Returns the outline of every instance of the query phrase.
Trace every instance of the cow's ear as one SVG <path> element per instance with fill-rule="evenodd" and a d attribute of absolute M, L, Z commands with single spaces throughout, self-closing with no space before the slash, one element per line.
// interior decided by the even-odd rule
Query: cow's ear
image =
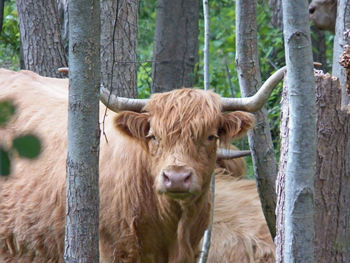
<path fill-rule="evenodd" d="M 221 141 L 225 143 L 226 143 L 233 139 L 233 138 L 237 138 L 245 134 L 249 129 L 253 127 L 254 123 L 254 115 L 250 113 L 238 111 L 234 111 L 236 112 L 232 112 L 223 114 L 223 116 L 219 130 L 219 136 Z"/>
<path fill-rule="evenodd" d="M 125 112 L 118 113 L 114 120 L 114 124 L 117 130 L 118 130 L 122 133 L 133 138 L 138 139 L 145 140 L 150 128 L 150 125 L 148 119 L 148 114 L 146 113 L 139 113 L 127 111 L 123 111 Z"/>

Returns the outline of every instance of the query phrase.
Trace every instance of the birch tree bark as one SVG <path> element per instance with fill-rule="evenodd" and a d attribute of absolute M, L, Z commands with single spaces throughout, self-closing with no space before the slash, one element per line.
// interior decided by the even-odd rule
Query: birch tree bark
<path fill-rule="evenodd" d="M 20 32 L 24 63 L 25 69 L 31 70 L 43 76 L 54 77 L 62 77 L 61 73 L 56 70 L 60 67 L 67 67 L 67 62 L 61 36 L 61 28 L 57 11 L 57 4 L 56 0 L 17 0 L 16 3 L 17 4 Z"/>
<path fill-rule="evenodd" d="M 69 38 L 70 78 L 68 116 L 68 145 L 66 191 L 66 217 L 64 262 L 99 262 L 99 232 L 98 225 L 99 193 L 98 183 L 99 151 L 99 140 L 100 136 L 99 123 L 99 97 L 100 75 L 100 0 L 78 0 L 69 2 Z"/>
<path fill-rule="evenodd" d="M 350 112 L 350 100 L 349 95 L 347 91 L 346 84 L 347 80 L 346 73 L 346 69 L 339 64 L 339 59 L 343 52 L 344 52 L 344 48 L 347 43 L 347 38 L 344 34 L 345 31 L 350 28 L 350 0 L 338 0 L 337 5 L 337 17 L 336 22 L 334 43 L 333 52 L 333 60 L 332 75 L 338 78 L 340 83 L 340 86 L 342 90 L 342 108 L 348 112 Z"/>
<path fill-rule="evenodd" d="M 115 95 L 124 97 L 133 98 L 137 98 L 137 70 L 136 57 L 137 37 L 138 5 L 138 0 L 101 0 L 101 76 L 103 85 Z"/>
<path fill-rule="evenodd" d="M 315 95 L 315 85 L 313 73 L 313 63 L 309 24 L 308 1 L 304 0 L 298 0 L 294 1 L 282 0 L 284 32 L 284 38 L 286 54 L 288 95 L 290 115 L 289 130 L 289 147 L 287 168 L 285 186 L 285 226 L 284 262 L 306 262 L 314 263 L 314 182 L 316 159 L 316 118 Z"/>
<path fill-rule="evenodd" d="M 264 213 L 266 219 L 272 236 L 274 237 L 276 232 L 275 225 L 275 214 L 276 202 L 275 185 L 277 173 L 277 165 L 266 111 L 265 107 L 256 113 L 255 112 L 256 126 L 248 132 L 248 137 L 253 159 L 254 170 L 257 181 L 258 189 Z M 236 67 L 242 95 L 246 97 L 254 95 L 261 85 L 261 78 L 257 50 L 256 0 L 236 0 Z"/>
<path fill-rule="evenodd" d="M 153 82 L 151 88 L 152 93 L 172 90 L 183 86 L 188 87 L 192 87 L 194 82 L 193 71 L 197 60 L 198 38 L 199 0 L 180 0 L 176 1 L 170 0 L 158 0 L 157 4 L 156 25 L 154 40 L 154 49 L 152 69 L 152 76 Z"/>

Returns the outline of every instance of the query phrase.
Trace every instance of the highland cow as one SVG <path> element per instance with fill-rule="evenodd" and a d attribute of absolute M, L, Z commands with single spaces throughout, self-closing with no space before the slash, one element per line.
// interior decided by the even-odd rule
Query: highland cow
<path fill-rule="evenodd" d="M 161 94 L 154 94 L 150 100 L 138 107 L 138 112 L 125 111 L 118 113 L 108 112 L 105 120 L 104 131 L 106 137 L 101 137 L 100 154 L 100 254 L 101 262 L 120 262 L 193 263 L 198 253 L 198 245 L 208 224 L 210 209 L 210 194 L 209 190 L 210 178 L 215 166 L 216 159 L 217 141 L 227 143 L 232 139 L 245 133 L 254 123 L 251 113 L 231 110 L 244 109 L 255 110 L 262 106 L 267 97 L 264 91 L 262 100 L 255 96 L 242 100 L 224 100 L 213 92 L 185 88 Z M 13 172 L 8 179 L 1 179 L 0 190 L 0 254 L 6 262 L 63 262 L 65 211 L 65 168 L 66 156 L 68 80 L 46 78 L 29 71 L 14 72 L 0 69 L 0 99 L 12 99 L 17 107 L 17 115 L 0 133 L 1 139 L 9 142 L 12 136 L 29 131 L 38 136 L 42 143 L 42 153 L 35 161 L 14 159 Z M 105 112 L 101 106 L 101 116 Z"/>

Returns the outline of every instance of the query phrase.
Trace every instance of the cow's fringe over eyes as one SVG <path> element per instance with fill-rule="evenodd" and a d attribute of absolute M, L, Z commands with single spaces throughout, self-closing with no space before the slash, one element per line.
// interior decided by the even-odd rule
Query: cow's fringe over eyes
<path fill-rule="evenodd" d="M 151 127 L 157 127 L 156 131 L 158 136 L 163 139 L 164 138 L 170 141 L 174 141 L 176 137 L 180 136 L 183 138 L 199 138 L 203 136 L 203 132 L 206 131 L 219 121 L 217 117 L 221 115 L 220 102 L 220 97 L 212 92 L 207 92 L 196 90 L 182 89 L 175 92 L 171 92 L 152 95 L 151 102 L 146 105 L 145 110 L 152 115 L 151 123 Z M 167 104 L 163 102 L 167 100 Z"/>
<path fill-rule="evenodd" d="M 207 131 L 217 127 L 222 127 L 214 135 L 219 135 L 221 140 L 227 143 L 234 137 L 246 133 L 247 130 L 252 127 L 254 123 L 254 119 L 252 114 L 244 112 L 234 112 L 222 114 L 220 97 L 216 94 L 210 91 L 206 91 L 193 89 L 182 89 L 171 92 L 152 95 L 151 103 L 148 103 L 144 109 L 147 113 L 148 111 L 152 117 L 151 122 L 151 127 L 157 127 L 152 131 L 157 133 L 156 135 L 171 142 L 176 142 L 177 137 L 197 139 L 203 137 Z M 165 100 L 169 103 L 164 103 Z"/>

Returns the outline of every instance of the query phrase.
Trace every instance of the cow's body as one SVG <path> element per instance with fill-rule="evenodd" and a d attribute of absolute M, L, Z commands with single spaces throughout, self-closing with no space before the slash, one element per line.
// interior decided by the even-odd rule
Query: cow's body
<path fill-rule="evenodd" d="M 211 245 L 208 260 L 209 263 L 219 263 L 223 262 L 238 263 L 271 263 L 275 262 L 275 246 L 272 239 L 263 214 L 259 197 L 257 191 L 255 181 L 244 179 L 239 179 L 239 174 L 235 171 L 230 171 L 220 168 L 215 169 L 216 177 L 215 185 L 216 189 L 215 194 L 214 219 L 213 223 Z"/>
<path fill-rule="evenodd" d="M 178 91 L 154 96 L 145 108 L 145 113 L 124 112 L 119 114 L 107 112 L 104 129 L 107 139 L 101 136 L 100 169 L 100 242 L 101 262 L 193 262 L 197 252 L 197 248 L 208 221 L 210 205 L 209 187 L 210 177 L 215 165 L 216 136 L 225 141 L 237 134 L 245 132 L 253 123 L 252 116 L 241 112 L 221 114 L 219 98 L 215 93 L 185 89 Z M 32 132 L 39 136 L 44 149 L 37 160 L 31 161 L 15 158 L 13 172 L 8 180 L 2 179 L 0 193 L 0 252 L 7 262 L 63 262 L 65 207 L 65 180 L 67 100 L 67 80 L 44 78 L 26 70 L 18 73 L 0 69 L 0 99 L 12 98 L 17 106 L 17 115 L 5 130 L 0 130 L 2 140 L 9 141 L 10 137 L 23 132 Z M 186 176 L 184 183 L 176 181 L 184 172 Z"/>

